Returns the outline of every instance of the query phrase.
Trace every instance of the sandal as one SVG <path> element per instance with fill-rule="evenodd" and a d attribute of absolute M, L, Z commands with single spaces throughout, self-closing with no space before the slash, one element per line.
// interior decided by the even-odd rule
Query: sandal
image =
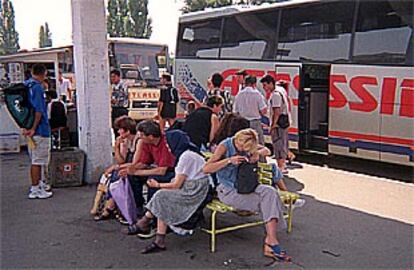
<path fill-rule="evenodd" d="M 166 249 L 166 247 L 162 247 L 157 244 L 154 242 L 152 243 L 141 251 L 141 254 L 146 254 L 158 252 L 165 251 Z"/>
<path fill-rule="evenodd" d="M 97 215 L 94 216 L 94 220 L 97 221 L 101 221 L 105 220 L 112 219 L 115 217 L 114 209 L 105 209 L 101 214 Z"/>
<path fill-rule="evenodd" d="M 129 225 L 126 231 L 125 232 L 124 230 L 125 234 L 129 235 L 144 234 L 148 234 L 149 232 L 149 230 L 147 231 L 142 230 L 137 224 L 132 224 L 134 225 Z"/>
<path fill-rule="evenodd" d="M 281 249 L 280 245 L 270 245 L 266 243 L 264 245 L 264 256 L 269 257 L 275 260 L 286 262 L 290 262 L 292 259 L 291 257 L 286 254 L 286 251 Z"/>

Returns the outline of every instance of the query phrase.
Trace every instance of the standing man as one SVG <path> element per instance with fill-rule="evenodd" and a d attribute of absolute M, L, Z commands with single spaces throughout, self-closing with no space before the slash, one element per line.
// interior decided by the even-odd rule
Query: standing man
<path fill-rule="evenodd" d="M 203 145 L 206 149 L 208 143 L 212 141 L 218 128 L 220 124 L 218 115 L 222 110 L 223 104 L 224 102 L 221 96 L 214 95 L 207 98 L 206 106 L 197 109 L 187 117 L 183 127 L 183 131 L 187 133 L 190 138 L 191 142 L 194 143 L 200 150 Z"/>
<path fill-rule="evenodd" d="M 166 122 L 167 120 L 170 128 L 174 124 L 176 116 L 177 104 L 179 100 L 178 92 L 176 88 L 172 86 L 171 75 L 169 74 L 163 74 L 160 80 L 162 87 L 160 91 L 160 98 L 158 104 L 158 110 L 159 120 L 161 131 L 164 131 Z"/>
<path fill-rule="evenodd" d="M 63 77 L 62 72 L 63 71 L 59 71 L 58 78 L 59 83 L 58 92 L 58 97 L 65 95 L 66 96 L 68 101 L 71 101 L 72 99 L 72 88 L 70 80 Z"/>
<path fill-rule="evenodd" d="M 219 73 L 214 73 L 208 80 L 208 85 L 210 82 L 211 86 L 212 87 L 208 89 L 208 95 L 204 102 L 206 104 L 209 97 L 214 96 L 221 96 L 223 100 L 222 113 L 221 111 L 220 116 L 222 116 L 226 113 L 232 111 L 232 102 L 230 93 L 226 90 L 220 88 L 224 80 L 223 76 Z"/>
<path fill-rule="evenodd" d="M 285 89 L 279 85 L 275 85 L 275 79 L 270 75 L 265 75 L 260 81 L 266 91 L 271 92 L 271 95 L 269 100 L 270 120 L 270 128 L 273 147 L 275 158 L 282 173 L 286 174 L 287 172 L 286 168 L 285 161 L 288 157 L 289 150 L 288 149 L 288 128 L 282 128 L 277 125 L 278 118 L 281 114 L 285 114 L 291 119 L 288 106 L 289 102 Z"/>
<path fill-rule="evenodd" d="M 235 74 L 237 75 L 238 91 L 239 93 L 244 87 L 244 83 L 245 79 L 248 74 L 246 70 L 244 69 L 242 69 L 238 71 Z"/>
<path fill-rule="evenodd" d="M 236 95 L 234 105 L 234 112 L 239 114 L 248 120 L 251 128 L 257 131 L 259 138 L 259 144 L 264 145 L 264 138 L 262 125 L 261 120 L 262 115 L 266 115 L 267 111 L 267 106 L 264 98 L 261 94 L 256 88 L 257 79 L 253 76 L 249 75 L 245 79 L 245 88 L 243 89 Z"/>
<path fill-rule="evenodd" d="M 50 139 L 50 128 L 48 120 L 47 109 L 44 90 L 41 83 L 45 80 L 47 73 L 46 67 L 44 65 L 36 64 L 32 66 L 32 77 L 23 83 L 29 88 L 29 101 L 35 112 L 35 119 L 32 128 L 28 130 L 24 129 L 22 134 L 31 138 L 35 145 L 33 148 L 28 147 L 31 160 L 31 166 L 30 173 L 32 186 L 28 195 L 29 199 L 43 199 L 51 197 L 54 194 L 45 190 L 50 189 L 43 180 L 41 182 L 42 174 L 42 167 L 44 172 L 47 171 L 50 158 L 50 148 L 51 144 Z"/>
<path fill-rule="evenodd" d="M 112 125 L 114 132 L 115 137 L 116 139 L 119 135 L 118 131 L 114 124 L 117 118 L 124 115 L 128 116 L 128 89 L 126 85 L 121 81 L 121 74 L 119 70 L 112 70 L 110 73 L 110 79 L 112 86 L 112 93 L 111 100 L 112 110 L 111 115 L 112 121 Z"/>

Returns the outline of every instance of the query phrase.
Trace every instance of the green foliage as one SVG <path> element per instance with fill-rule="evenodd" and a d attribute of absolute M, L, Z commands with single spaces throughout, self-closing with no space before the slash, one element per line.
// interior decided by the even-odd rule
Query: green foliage
<path fill-rule="evenodd" d="M 52 37 L 51 39 L 52 34 L 51 34 L 47 21 L 45 24 L 45 41 L 46 39 L 45 47 L 52 47 Z"/>
<path fill-rule="evenodd" d="M 185 5 L 182 11 L 185 13 L 193 12 L 203 10 L 206 8 L 215 8 L 232 5 L 241 4 L 259 5 L 265 3 L 272 3 L 285 1 L 287 0 L 184 0 Z"/>
<path fill-rule="evenodd" d="M 52 47 L 52 42 L 50 30 L 47 21 L 44 26 L 40 26 L 39 35 L 39 48 L 50 47 Z"/>
<path fill-rule="evenodd" d="M 39 31 L 39 48 L 41 48 L 45 47 L 45 30 L 43 25 L 41 25 Z"/>
<path fill-rule="evenodd" d="M 0 4 L 0 54 L 8 54 L 13 53 L 18 51 L 19 47 L 19 37 L 18 33 L 15 28 L 15 18 L 14 9 L 12 3 L 8 0 L 3 0 Z"/>
<path fill-rule="evenodd" d="M 184 0 L 185 4 L 184 8 L 181 10 L 185 13 L 193 12 L 203 10 L 206 8 L 214 8 L 226 6 L 234 4 L 232 0 Z"/>
<path fill-rule="evenodd" d="M 110 36 L 113 37 L 124 37 L 147 38 L 151 36 L 152 31 L 151 20 L 148 15 L 148 0 L 109 0 L 108 3 L 107 29 Z"/>

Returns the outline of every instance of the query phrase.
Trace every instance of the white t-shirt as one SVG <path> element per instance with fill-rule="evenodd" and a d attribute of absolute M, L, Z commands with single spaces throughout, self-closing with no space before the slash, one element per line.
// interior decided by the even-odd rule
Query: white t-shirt
<path fill-rule="evenodd" d="M 266 103 L 264 98 L 257 89 L 255 89 L 249 86 L 250 87 L 246 87 L 236 95 L 233 108 L 233 112 L 238 113 L 243 117 L 250 121 L 251 120 L 256 120 L 261 119 L 260 111 L 266 108 Z"/>
<path fill-rule="evenodd" d="M 178 174 L 182 174 L 187 176 L 187 180 L 197 180 L 206 177 L 206 176 L 202 171 L 204 164 L 205 166 L 205 161 L 203 157 L 200 155 L 192 151 L 188 150 L 187 149 L 180 157 L 177 165 L 175 169 L 175 174 L 178 175 Z"/>
<path fill-rule="evenodd" d="M 291 117 L 288 103 L 290 102 L 286 91 L 283 87 L 279 86 L 276 86 L 275 90 L 273 91 L 269 100 L 269 107 L 270 119 L 272 119 L 273 108 L 281 108 L 281 113 L 283 114 L 287 114 L 289 118 L 290 122 L 291 121 Z"/>
<path fill-rule="evenodd" d="M 68 96 L 68 89 L 69 89 L 73 88 L 71 86 L 70 80 L 63 78 L 62 77 L 62 81 L 59 86 L 58 95 L 59 96 L 63 94 L 67 96 Z"/>

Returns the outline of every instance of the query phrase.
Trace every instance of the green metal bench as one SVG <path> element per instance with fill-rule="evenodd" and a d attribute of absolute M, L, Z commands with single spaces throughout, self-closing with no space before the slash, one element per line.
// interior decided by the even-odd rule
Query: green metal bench
<path fill-rule="evenodd" d="M 264 223 L 262 220 L 252 221 L 235 225 L 225 227 L 221 228 L 217 228 L 216 224 L 217 218 L 217 213 L 224 214 L 229 212 L 234 213 L 241 215 L 246 215 L 247 212 L 249 216 L 257 214 L 258 213 L 252 213 L 245 211 L 239 211 L 231 206 L 225 204 L 217 199 L 212 199 L 214 200 L 205 207 L 211 211 L 210 229 L 203 228 L 202 230 L 207 233 L 211 235 L 211 252 L 215 252 L 216 243 L 216 239 L 217 235 L 223 233 L 245 228 L 261 225 Z M 301 197 L 295 193 L 284 191 L 278 191 L 280 197 L 282 201 L 285 205 L 287 210 L 284 216 L 287 222 L 287 232 L 290 233 L 292 229 L 293 209 L 292 204 Z M 259 178 L 261 183 L 271 185 L 272 181 L 272 172 L 271 165 L 262 163 L 258 165 L 260 169 L 259 174 Z"/>

